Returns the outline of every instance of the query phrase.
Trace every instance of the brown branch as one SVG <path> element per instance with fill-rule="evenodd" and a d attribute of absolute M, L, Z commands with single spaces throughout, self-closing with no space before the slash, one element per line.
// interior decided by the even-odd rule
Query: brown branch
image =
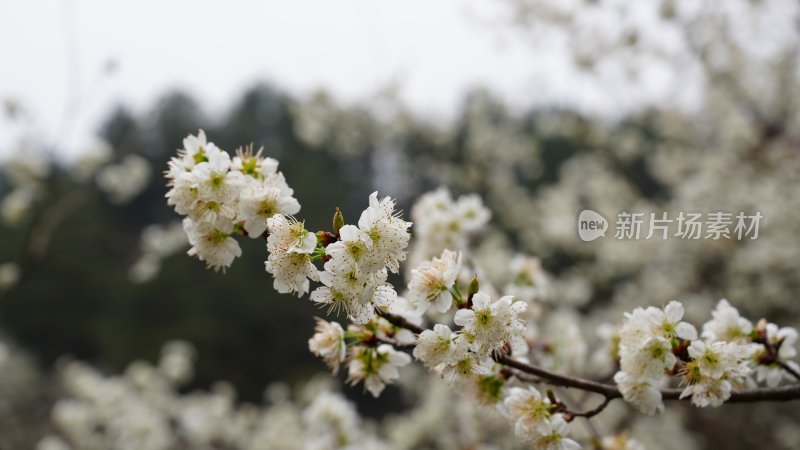
<path fill-rule="evenodd" d="M 583 417 L 588 419 L 598 414 L 604 410 L 613 399 L 605 396 L 603 402 L 595 408 L 587 411 L 581 412 L 576 412 L 568 410 L 568 409 L 564 411 L 565 420 L 569 422 L 576 417 Z"/>
<path fill-rule="evenodd" d="M 784 361 L 779 360 L 777 363 L 781 368 L 790 374 L 797 379 L 800 380 L 800 373 Z"/>
<path fill-rule="evenodd" d="M 508 367 L 503 367 L 500 372 L 506 377 L 513 377 L 523 382 L 534 384 L 544 383 L 547 384 L 546 380 L 525 373 Z"/>
<path fill-rule="evenodd" d="M 391 323 L 396 326 L 404 328 L 417 334 L 419 334 L 426 330 L 412 323 L 406 319 L 398 315 L 393 314 L 386 311 L 380 308 L 375 308 L 377 314 Z"/>
<path fill-rule="evenodd" d="M 575 377 L 558 374 L 536 366 L 531 365 L 515 360 L 508 356 L 498 356 L 495 360 L 500 364 L 514 368 L 522 372 L 536 376 L 551 384 L 564 387 L 580 389 L 586 391 L 597 393 L 609 398 L 618 398 L 622 396 L 616 386 Z"/>
<path fill-rule="evenodd" d="M 528 364 L 515 360 L 508 356 L 496 354 L 495 359 L 498 363 L 524 373 L 540 378 L 543 382 L 558 386 L 578 389 L 603 395 L 609 401 L 623 396 L 615 385 L 597 382 L 581 378 L 554 373 L 540 367 Z M 739 403 L 769 401 L 789 401 L 800 400 L 800 382 L 794 384 L 771 388 L 762 388 L 733 392 L 726 403 Z M 380 309 L 376 309 L 379 315 L 394 325 L 408 329 L 418 334 L 425 330 L 397 315 L 389 313 Z M 683 389 L 662 389 L 661 393 L 664 400 L 685 400 L 680 398 Z"/>
<path fill-rule="evenodd" d="M 402 343 L 394 339 L 390 338 L 382 337 L 376 335 L 372 338 L 377 342 L 384 344 L 388 344 L 398 349 L 412 350 L 417 344 L 411 343 Z"/>

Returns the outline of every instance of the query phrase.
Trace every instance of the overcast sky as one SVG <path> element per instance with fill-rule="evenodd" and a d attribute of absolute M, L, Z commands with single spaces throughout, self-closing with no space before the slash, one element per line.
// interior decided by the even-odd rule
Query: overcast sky
<path fill-rule="evenodd" d="M 399 1 L 343 0 L 243 1 L 208 2 L 188 1 L 33 0 L 0 2 L 0 99 L 14 99 L 28 110 L 41 135 L 56 141 L 68 153 L 74 153 L 115 105 L 123 104 L 137 111 L 145 111 L 159 95 L 178 87 L 198 98 L 207 110 L 219 111 L 232 104 L 246 86 L 262 80 L 299 94 L 325 87 L 345 102 L 363 100 L 391 83 L 399 87 L 401 98 L 422 114 L 444 119 L 454 116 L 465 90 L 482 84 L 517 106 L 541 103 L 577 103 L 590 110 L 621 109 L 639 98 L 629 95 L 614 99 L 614 89 L 581 84 L 569 71 L 569 57 L 557 45 L 533 47 L 524 37 L 510 33 L 498 20 L 492 2 L 485 0 L 407 0 Z M 0 155 L 11 150 L 16 130 L 0 118 Z M 112 75 L 103 74 L 109 60 L 118 66 Z M 79 109 L 69 108 L 74 98 L 81 98 Z"/>

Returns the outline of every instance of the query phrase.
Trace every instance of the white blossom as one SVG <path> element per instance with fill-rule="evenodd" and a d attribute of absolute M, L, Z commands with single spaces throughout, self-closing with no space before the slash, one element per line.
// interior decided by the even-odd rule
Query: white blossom
<path fill-rule="evenodd" d="M 657 379 L 673 368 L 677 360 L 672 351 L 674 338 L 690 340 L 696 339 L 697 335 L 695 328 L 691 325 L 680 320 L 683 315 L 683 306 L 678 302 L 672 301 L 662 310 L 654 307 L 642 308 L 637 308 L 631 313 L 625 313 L 626 320 L 620 331 L 620 339 L 619 350 L 621 370 L 637 378 L 648 378 Z"/>
<path fill-rule="evenodd" d="M 261 236 L 267 228 L 267 221 L 277 214 L 284 215 L 292 215 L 300 212 L 300 205 L 296 199 L 290 195 L 286 195 L 281 189 L 260 184 L 251 184 L 244 188 L 240 193 L 238 207 L 237 220 L 243 221 L 243 227 L 251 238 L 256 238 Z"/>
<path fill-rule="evenodd" d="M 22 187 L 15 189 L 3 197 L 0 203 L 0 216 L 6 225 L 13 226 L 20 224 L 28 215 L 37 197 L 37 191 L 27 187 Z"/>
<path fill-rule="evenodd" d="M 366 324 L 373 316 L 375 307 L 388 307 L 396 301 L 397 295 L 391 285 L 386 282 L 387 274 L 385 270 L 374 273 L 363 273 L 354 265 L 349 273 L 338 275 L 330 271 L 330 260 L 326 265 L 326 270 L 319 273 L 319 280 L 324 284 L 312 292 L 310 298 L 313 302 L 328 306 L 330 311 L 344 310 L 350 319 L 356 324 Z"/>
<path fill-rule="evenodd" d="M 415 240 L 410 259 L 412 267 L 416 267 L 422 262 L 440 254 L 445 249 L 460 251 L 467 250 L 467 245 L 471 236 L 484 227 L 491 215 L 478 195 L 461 196 L 458 200 L 454 200 L 447 188 L 441 187 L 436 190 L 422 195 L 412 207 L 411 216 L 415 224 Z"/>
<path fill-rule="evenodd" d="M 409 285 L 408 299 L 414 304 L 420 313 L 424 313 L 432 303 L 436 310 L 443 313 L 449 310 L 452 304 L 453 297 L 450 291 L 455 283 L 461 269 L 462 259 L 462 253 L 445 249 L 440 256 L 424 262 L 411 271 L 411 278 Z"/>
<path fill-rule="evenodd" d="M 639 411 L 648 415 L 652 415 L 656 412 L 663 412 L 664 408 L 658 380 L 645 377 L 636 377 L 622 371 L 615 373 L 614 380 L 623 396 L 626 402 L 630 403 L 636 406 Z"/>
<path fill-rule="evenodd" d="M 308 292 L 310 287 L 309 279 L 319 281 L 318 271 L 311 261 L 311 254 L 316 247 L 316 235 L 306 230 L 303 223 L 282 215 L 276 215 L 268 219 L 269 236 L 267 240 L 268 258 L 265 264 L 265 270 L 274 277 L 273 286 L 279 293 L 296 293 L 301 296 Z"/>
<path fill-rule="evenodd" d="M 414 357 L 423 362 L 426 367 L 433 368 L 445 362 L 451 361 L 454 354 L 452 350 L 454 346 L 453 339 L 453 334 L 448 326 L 441 324 L 435 324 L 433 330 L 424 330 L 418 337 L 413 353 Z"/>
<path fill-rule="evenodd" d="M 326 248 L 326 254 L 332 258 L 325 264 L 331 272 L 341 275 L 347 273 L 354 267 L 359 265 L 368 252 L 372 247 L 372 239 L 364 232 L 354 225 L 345 225 L 340 228 L 339 232 L 340 240 L 330 244 Z"/>
<path fill-rule="evenodd" d="M 501 405 L 498 405 L 498 409 L 512 422 L 516 435 L 524 439 L 531 439 L 536 433 L 538 429 L 542 428 L 551 418 L 555 407 L 547 398 L 543 398 L 539 391 L 535 388 L 531 386 L 527 388 L 515 387 L 510 388 Z"/>
<path fill-rule="evenodd" d="M 550 286 L 548 278 L 544 271 L 538 258 L 519 254 L 514 256 L 510 263 L 511 282 L 506 285 L 505 292 L 516 297 L 515 298 L 528 302 L 541 302 L 547 300 L 550 294 Z"/>
<path fill-rule="evenodd" d="M 538 390 L 532 387 L 524 388 L 514 387 L 509 389 L 505 399 L 497 408 L 513 423 L 516 436 L 532 443 L 534 449 L 553 450 L 572 450 L 581 448 L 574 440 L 567 438 L 568 432 L 568 426 L 562 415 L 555 412 L 555 405 L 551 404 L 549 399 L 542 397 Z"/>
<path fill-rule="evenodd" d="M 354 348 L 350 358 L 348 369 L 348 380 L 354 385 L 363 380 L 366 389 L 375 397 L 378 397 L 387 383 L 391 383 L 399 377 L 398 367 L 406 366 L 411 360 L 409 355 L 396 351 L 391 345 L 383 344 L 374 349 L 365 347 Z"/>
<path fill-rule="evenodd" d="M 0 291 L 8 289 L 14 286 L 19 280 L 21 276 L 21 272 L 20 268 L 18 264 L 14 262 L 8 262 L 0 264 Z"/>
<path fill-rule="evenodd" d="M 477 376 L 490 375 L 495 364 L 493 359 L 489 354 L 473 352 L 466 337 L 462 336 L 454 340 L 454 344 L 451 348 L 451 352 L 442 364 L 438 365 L 437 370 L 445 381 L 451 384 L 455 384 L 466 379 L 471 379 Z"/>
<path fill-rule="evenodd" d="M 150 180 L 151 172 L 150 164 L 142 156 L 131 154 L 126 156 L 117 164 L 112 164 L 105 167 L 98 171 L 96 178 L 97 183 L 101 190 L 107 194 L 110 201 L 117 204 L 123 204 L 130 201 L 146 188 Z"/>
<path fill-rule="evenodd" d="M 321 392 L 303 411 L 302 419 L 313 445 L 307 445 L 307 448 L 345 448 L 349 445 L 356 444 L 362 439 L 361 432 L 362 426 L 354 406 L 340 394 L 329 392 Z"/>
<path fill-rule="evenodd" d="M 335 375 L 338 372 L 340 365 L 344 360 L 346 356 L 346 345 L 344 339 L 344 332 L 340 324 L 336 322 L 329 322 L 319 318 L 316 318 L 315 334 L 309 339 L 308 343 L 309 349 L 313 354 L 322 358 Z"/>
<path fill-rule="evenodd" d="M 176 384 L 182 384 L 188 382 L 192 376 L 196 352 L 193 346 L 187 342 L 183 341 L 170 341 L 163 346 L 159 362 L 158 369 L 165 378 Z"/>
<path fill-rule="evenodd" d="M 797 330 L 791 327 L 779 327 L 773 323 L 767 323 L 764 327 L 766 341 L 773 345 L 781 342 L 778 352 L 777 357 L 783 361 L 796 371 L 800 373 L 800 366 L 795 362 L 789 360 L 797 355 L 796 344 L 798 338 L 798 334 Z M 788 372 L 777 364 L 773 364 L 766 365 L 759 365 L 756 369 L 756 380 L 760 383 L 764 383 L 770 387 L 775 387 L 783 380 L 794 380 L 794 377 Z"/>
<path fill-rule="evenodd" d="M 562 415 L 558 414 L 553 416 L 550 420 L 546 421 L 534 437 L 532 442 L 534 450 L 577 450 L 582 447 L 575 441 L 566 437 L 568 433 L 568 426 Z"/>
<path fill-rule="evenodd" d="M 493 303 L 488 295 L 482 292 L 478 292 L 472 297 L 472 309 L 461 309 L 456 312 L 454 322 L 463 327 L 463 331 L 474 339 L 473 347 L 480 351 L 488 351 L 498 348 L 505 342 L 510 343 L 515 337 L 524 333 L 525 323 L 519 316 L 528 308 L 524 302 L 513 302 L 513 297 L 509 296 L 502 297 Z"/>
<path fill-rule="evenodd" d="M 681 394 L 681 398 L 691 396 L 693 404 L 698 407 L 719 406 L 730 397 L 732 389 L 745 386 L 753 371 L 751 358 L 759 346 L 752 344 L 744 344 L 739 341 L 729 342 L 714 342 L 708 345 L 702 341 L 698 340 L 692 342 L 688 349 L 688 353 L 692 360 L 686 363 L 682 371 L 687 386 Z"/>
<path fill-rule="evenodd" d="M 277 171 L 279 162 L 273 158 L 262 156 L 263 150 L 262 146 L 257 152 L 253 152 L 254 148 L 252 144 L 242 148 L 237 149 L 236 154 L 232 159 L 231 170 L 240 172 L 244 175 L 256 180 L 264 180 L 270 185 L 281 188 L 291 195 L 291 190 L 286 186 L 281 173 Z"/>
<path fill-rule="evenodd" d="M 231 223 L 222 223 L 222 227 L 206 222 L 196 222 L 189 218 L 184 218 L 182 225 L 191 247 L 187 253 L 191 256 L 196 256 L 202 261 L 206 262 L 209 267 L 216 270 L 228 268 L 235 258 L 241 256 L 241 249 L 238 243 L 231 235 L 233 228 Z"/>
<path fill-rule="evenodd" d="M 712 313 L 713 318 L 704 324 L 702 335 L 703 339 L 711 342 L 718 341 L 731 341 L 737 339 L 747 339 L 752 330 L 752 323 L 748 320 L 740 316 L 738 310 L 730 305 L 726 299 L 721 299 Z"/>
<path fill-rule="evenodd" d="M 394 201 L 387 197 L 379 200 L 375 191 L 369 196 L 369 207 L 362 212 L 358 222 L 359 229 L 371 238 L 372 244 L 367 253 L 359 262 L 361 269 L 367 272 L 375 272 L 385 267 L 393 273 L 397 273 L 399 269 L 399 262 L 406 260 L 406 248 L 410 239 L 410 234 L 408 230 L 411 226 L 411 222 L 403 221 L 394 210 Z"/>

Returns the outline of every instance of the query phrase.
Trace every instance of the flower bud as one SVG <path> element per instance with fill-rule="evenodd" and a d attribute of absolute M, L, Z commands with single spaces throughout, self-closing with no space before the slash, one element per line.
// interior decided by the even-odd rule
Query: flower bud
<path fill-rule="evenodd" d="M 332 222 L 333 228 L 333 233 L 338 236 L 340 230 L 345 224 L 343 215 L 338 207 L 337 207 L 334 214 Z"/>
<path fill-rule="evenodd" d="M 477 276 L 475 276 L 470 282 L 468 288 L 468 296 L 471 297 L 479 291 L 479 282 L 477 278 Z"/>

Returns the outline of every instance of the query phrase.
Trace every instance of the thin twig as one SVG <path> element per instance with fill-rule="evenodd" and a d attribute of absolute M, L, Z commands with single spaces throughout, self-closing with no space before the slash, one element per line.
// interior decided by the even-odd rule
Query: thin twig
<path fill-rule="evenodd" d="M 388 344 L 398 349 L 402 349 L 409 350 L 415 348 L 416 344 L 414 343 L 402 343 L 396 340 L 391 338 L 381 337 L 376 335 L 374 338 L 377 342 Z"/>
<path fill-rule="evenodd" d="M 595 408 L 584 412 L 574 412 L 569 410 L 565 411 L 565 415 L 570 416 L 572 418 L 577 417 L 581 417 L 590 418 L 598 414 L 604 410 L 613 399 L 605 396 L 603 402 Z"/>

